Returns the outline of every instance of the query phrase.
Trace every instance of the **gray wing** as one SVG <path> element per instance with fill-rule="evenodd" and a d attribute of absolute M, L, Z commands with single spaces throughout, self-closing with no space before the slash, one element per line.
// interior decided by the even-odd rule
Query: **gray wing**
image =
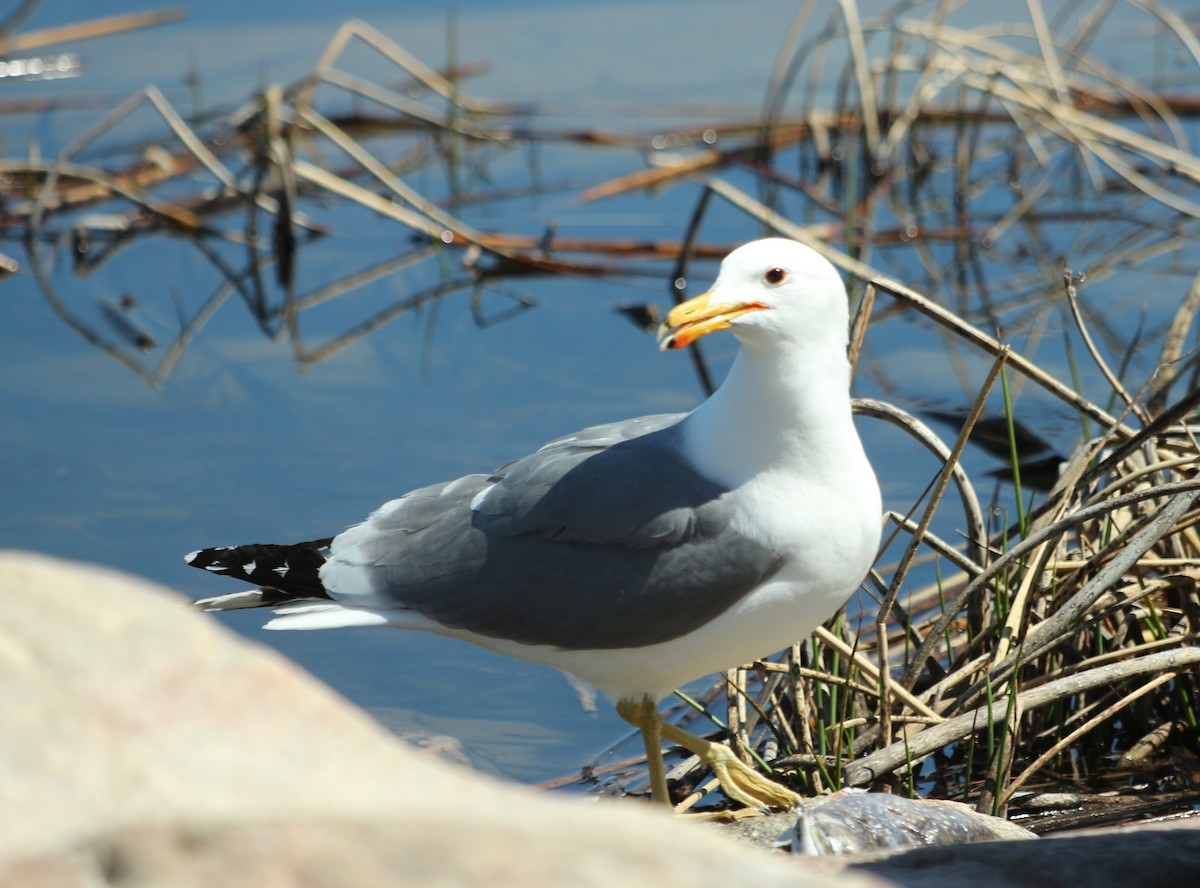
<path fill-rule="evenodd" d="M 322 578 L 336 599 L 362 607 L 411 609 L 445 626 L 487 636 L 568 649 L 638 647 L 679 637 L 713 619 L 777 571 L 781 556 L 731 529 L 731 493 L 698 474 L 681 459 L 679 415 L 649 417 L 598 427 L 559 439 L 489 475 L 475 475 L 416 491 L 379 509 L 368 521 L 335 538 Z M 344 581 L 348 572 L 358 572 L 354 583 Z"/>

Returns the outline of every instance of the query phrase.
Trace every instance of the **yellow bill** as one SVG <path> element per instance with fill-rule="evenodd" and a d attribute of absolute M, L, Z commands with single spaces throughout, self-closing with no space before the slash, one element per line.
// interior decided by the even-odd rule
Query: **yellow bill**
<path fill-rule="evenodd" d="M 769 308 L 765 303 L 757 302 L 731 304 L 725 303 L 713 305 L 712 290 L 676 306 L 668 313 L 659 327 L 657 337 L 660 351 L 682 348 L 699 338 L 715 331 L 728 328 L 735 319 L 750 312 Z"/>

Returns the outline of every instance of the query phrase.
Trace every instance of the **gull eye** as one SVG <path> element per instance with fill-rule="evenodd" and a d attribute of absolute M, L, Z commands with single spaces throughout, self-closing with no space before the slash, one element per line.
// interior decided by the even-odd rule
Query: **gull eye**
<path fill-rule="evenodd" d="M 777 285 L 783 282 L 787 276 L 787 272 L 782 268 L 776 267 L 768 270 L 764 275 L 764 279 L 768 284 Z"/>

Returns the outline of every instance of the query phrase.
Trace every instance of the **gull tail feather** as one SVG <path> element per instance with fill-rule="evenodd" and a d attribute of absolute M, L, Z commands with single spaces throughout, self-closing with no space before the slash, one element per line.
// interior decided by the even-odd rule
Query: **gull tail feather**
<path fill-rule="evenodd" d="M 320 579 L 320 569 L 326 559 L 331 539 L 326 538 L 290 545 L 260 544 L 202 549 L 185 556 L 187 563 L 199 569 L 255 584 L 260 587 L 197 600 L 193 605 L 205 611 L 224 611 L 248 608 L 269 607 L 275 609 L 275 616 L 263 627 L 272 630 L 303 630 L 384 625 L 394 620 L 383 612 L 348 607 L 332 602 Z"/>
<path fill-rule="evenodd" d="M 222 611 L 269 606 L 268 602 L 265 600 L 271 590 L 253 589 L 197 600 L 192 603 L 197 609 L 208 612 Z"/>
<path fill-rule="evenodd" d="M 326 602 L 313 602 L 305 604 L 277 608 L 274 616 L 263 628 L 271 630 L 307 630 L 386 625 L 390 622 L 389 618 L 380 612 L 354 608 L 349 608 Z"/>

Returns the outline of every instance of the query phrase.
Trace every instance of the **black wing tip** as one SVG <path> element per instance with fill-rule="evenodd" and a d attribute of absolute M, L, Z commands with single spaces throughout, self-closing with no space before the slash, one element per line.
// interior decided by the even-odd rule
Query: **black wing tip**
<path fill-rule="evenodd" d="M 300 597 L 328 597 L 320 581 L 319 570 L 325 559 L 323 551 L 331 542 L 331 537 L 291 545 L 263 544 L 198 549 L 183 556 L 189 566 L 222 576 L 226 576 L 269 589 L 282 596 L 281 600 Z"/>

